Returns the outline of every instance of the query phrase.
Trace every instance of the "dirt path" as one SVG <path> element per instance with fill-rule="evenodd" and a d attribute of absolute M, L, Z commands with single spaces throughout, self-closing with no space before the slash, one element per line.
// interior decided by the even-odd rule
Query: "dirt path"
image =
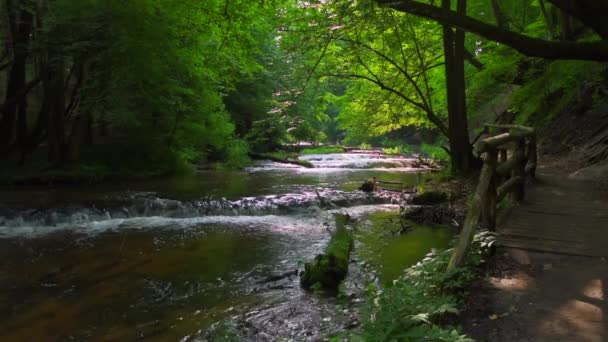
<path fill-rule="evenodd" d="M 477 289 L 473 290 L 465 323 L 466 331 L 480 341 L 590 341 L 595 342 L 608 341 L 608 304 L 606 300 L 608 286 L 608 197 L 593 184 L 573 181 L 550 170 L 540 169 L 538 182 L 531 186 L 525 203 L 513 209 L 512 213 L 498 229 L 501 234 L 498 241 L 504 246 L 499 248 L 492 275 Z"/>

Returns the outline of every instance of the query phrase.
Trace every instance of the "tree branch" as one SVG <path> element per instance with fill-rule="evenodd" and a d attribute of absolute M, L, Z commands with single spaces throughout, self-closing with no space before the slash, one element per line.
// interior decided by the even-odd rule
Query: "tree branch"
<path fill-rule="evenodd" d="M 484 64 L 477 60 L 473 54 L 468 50 L 465 49 L 464 52 L 464 58 L 473 66 L 479 70 L 483 70 L 484 68 Z"/>
<path fill-rule="evenodd" d="M 470 32 L 509 46 L 525 55 L 550 59 L 562 59 L 608 61 L 608 40 L 590 42 L 549 41 L 531 37 L 497 27 L 458 13 L 451 10 L 447 10 L 423 3 L 411 0 L 377 0 L 380 5 L 399 11 L 408 13 L 423 17 Z"/>
<path fill-rule="evenodd" d="M 406 95 L 398 90 L 388 86 L 381 81 L 367 76 L 355 74 L 325 74 L 322 76 L 333 77 L 350 78 L 366 80 L 375 84 L 383 90 L 393 93 L 401 98 L 408 103 L 422 110 L 426 113 L 428 118 L 432 123 L 436 125 L 443 135 L 444 134 L 447 138 L 448 131 L 447 127 L 443 121 L 433 113 L 428 110 L 423 104 L 418 103 L 410 98 Z"/>
<path fill-rule="evenodd" d="M 608 1 L 602 0 L 578 0 L 574 1 L 570 0 L 547 0 L 570 15 L 580 20 L 585 25 L 590 27 L 604 39 L 608 39 L 608 24 L 606 19 L 608 14 Z"/>

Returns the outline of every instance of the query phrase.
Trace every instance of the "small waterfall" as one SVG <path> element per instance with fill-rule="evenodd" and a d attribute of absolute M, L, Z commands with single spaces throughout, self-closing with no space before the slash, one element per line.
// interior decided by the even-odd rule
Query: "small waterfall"
<path fill-rule="evenodd" d="M 55 208 L 50 209 L 0 210 L 0 237 L 54 231 L 59 229 L 100 230 L 106 230 L 110 227 L 128 227 L 147 228 L 179 223 L 193 224 L 217 222 L 219 217 L 222 221 L 242 222 L 260 216 L 308 215 L 313 216 L 323 208 L 337 210 L 357 206 L 388 204 L 398 204 L 408 200 L 408 194 L 395 191 L 380 191 L 370 194 L 360 191 L 349 192 L 336 190 L 323 189 L 315 191 L 305 191 L 301 193 L 250 197 L 235 200 L 207 198 L 191 201 L 182 201 L 156 197 L 147 192 L 130 197 L 130 203 L 124 203 L 120 206 L 101 208 L 90 206 Z M 323 206 L 319 198 L 323 199 Z"/>
<path fill-rule="evenodd" d="M 393 171 L 397 171 L 419 169 L 416 158 L 408 158 L 400 156 L 392 156 L 379 153 L 368 153 L 345 153 L 335 154 L 313 155 L 305 155 L 300 157 L 301 160 L 305 160 L 311 162 L 316 168 L 327 169 L 389 169 Z"/>

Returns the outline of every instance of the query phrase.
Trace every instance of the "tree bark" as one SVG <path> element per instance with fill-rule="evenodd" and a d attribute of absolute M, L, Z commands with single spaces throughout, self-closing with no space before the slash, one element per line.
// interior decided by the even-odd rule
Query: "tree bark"
<path fill-rule="evenodd" d="M 493 12 L 496 22 L 498 26 L 499 27 L 503 29 L 508 29 L 509 27 L 508 21 L 498 2 L 498 0 L 491 0 L 491 3 Z"/>
<path fill-rule="evenodd" d="M 478 60 L 477 60 L 473 54 L 473 53 L 465 49 L 464 54 L 464 58 L 474 67 L 478 70 L 480 71 L 484 69 L 485 65 Z"/>
<path fill-rule="evenodd" d="M 87 144 L 92 118 L 89 106 L 83 105 L 82 96 L 82 86 L 87 77 L 89 67 L 89 63 L 84 57 L 73 67 L 77 70 L 75 76 L 76 81 L 72 89 L 70 101 L 65 110 L 65 116 L 68 117 L 72 112 L 76 114 L 73 120 L 72 129 L 67 147 L 67 160 L 70 162 L 78 161 L 80 157 L 81 147 Z"/>
<path fill-rule="evenodd" d="M 608 39 L 608 20 L 606 20 L 608 13 L 608 1 L 604 0 L 578 0 L 574 1 L 570 0 L 547 0 L 557 7 L 571 16 L 576 18 L 599 34 L 604 40 Z"/>
<path fill-rule="evenodd" d="M 9 74 L 5 99 L 5 103 L 2 108 L 2 118 L 0 121 L 0 150 L 7 151 L 14 140 L 16 123 L 19 121 L 19 129 L 23 129 L 26 121 L 25 117 L 26 113 L 25 109 L 20 110 L 19 106 L 26 106 L 26 92 L 24 92 L 26 85 L 26 65 L 32 29 L 33 19 L 33 15 L 26 9 L 19 10 L 17 15 L 13 14 L 18 10 L 13 8 L 9 8 L 9 24 L 13 29 L 14 34 L 12 47 L 14 58 Z"/>
<path fill-rule="evenodd" d="M 551 38 L 553 39 L 557 38 L 557 31 L 555 26 L 555 22 L 552 17 L 549 11 L 548 11 L 544 2 L 544 0 L 539 0 L 539 4 L 541 9 L 541 11 L 545 20 L 546 26 Z"/>
<path fill-rule="evenodd" d="M 65 108 L 64 85 L 64 66 L 62 58 L 59 54 L 54 53 L 49 58 L 49 65 L 47 79 L 47 85 L 46 92 L 48 93 L 50 104 L 47 114 L 48 132 L 47 138 L 49 150 L 48 153 L 48 160 L 55 166 L 61 165 L 66 161 L 64 115 Z"/>
<path fill-rule="evenodd" d="M 531 37 L 491 25 L 459 13 L 412 0 L 401 0 L 397 1 L 383 0 L 378 0 L 378 2 L 398 11 L 405 12 L 434 20 L 442 24 L 453 26 L 503 44 L 507 45 L 528 56 L 552 59 L 564 59 L 608 61 L 608 40 L 589 42 L 549 41 Z M 582 22 L 588 24 L 584 19 Z"/>
<path fill-rule="evenodd" d="M 88 131 L 91 123 L 91 115 L 87 112 L 78 114 L 73 123 L 72 133 L 70 137 L 67 154 L 67 161 L 72 162 L 78 161 L 80 158 L 82 146 L 87 144 L 88 135 Z"/>
<path fill-rule="evenodd" d="M 469 140 L 468 127 L 468 122 L 466 114 L 466 88 L 464 70 L 464 59 L 465 51 L 464 47 L 465 35 L 465 31 L 457 29 L 455 33 L 451 27 L 444 25 L 443 29 L 444 49 L 446 64 L 446 75 L 448 107 L 448 129 L 450 149 L 450 159 L 453 172 L 463 174 L 469 172 L 472 166 L 472 147 Z M 458 0 L 457 7 L 459 13 L 466 13 L 466 0 Z M 442 10 L 449 10 L 450 6 L 450 0 L 442 0 Z"/>
<path fill-rule="evenodd" d="M 573 36 L 572 21 L 570 15 L 563 10 L 561 10 L 560 13 L 560 22 L 561 32 L 560 30 L 561 39 L 565 41 L 569 41 L 573 40 Z"/>

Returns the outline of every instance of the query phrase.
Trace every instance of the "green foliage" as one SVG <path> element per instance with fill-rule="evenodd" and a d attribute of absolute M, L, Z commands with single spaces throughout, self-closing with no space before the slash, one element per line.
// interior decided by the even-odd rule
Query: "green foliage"
<path fill-rule="evenodd" d="M 418 264 L 406 270 L 404 275 L 393 282 L 393 286 L 384 289 L 370 288 L 370 303 L 362 314 L 363 322 L 363 336 L 365 340 L 384 341 L 473 341 L 459 332 L 457 328 L 444 324 L 459 313 L 458 308 L 467 292 L 467 288 L 470 284 L 481 276 L 480 265 L 484 263 L 494 239 L 492 235 L 485 232 L 477 234 L 466 257 L 464 265 L 450 272 L 445 272 L 452 250 L 447 250 L 440 253 L 432 252 Z"/>
<path fill-rule="evenodd" d="M 308 154 L 327 154 L 338 153 L 342 153 L 345 151 L 344 148 L 340 147 L 329 147 L 319 146 L 321 147 L 306 148 L 301 151 L 301 154 L 305 155 Z"/>
<path fill-rule="evenodd" d="M 397 145 L 399 146 L 390 147 L 386 147 L 382 149 L 385 154 L 392 155 L 408 155 L 413 153 L 414 149 L 412 146 L 408 145 Z"/>
<path fill-rule="evenodd" d="M 518 113 L 517 123 L 533 123 L 539 125 L 546 124 L 557 115 L 567 109 L 569 105 L 578 100 L 579 92 L 584 86 L 603 83 L 602 74 L 607 68 L 605 63 L 578 61 L 553 61 L 545 67 L 529 70 L 524 86 L 515 91 L 512 96 L 513 109 Z"/>
<path fill-rule="evenodd" d="M 278 149 L 285 138 L 286 137 L 287 123 L 277 115 L 273 115 L 261 120 L 254 122 L 252 127 L 245 137 L 254 152 L 259 153 L 272 151 Z"/>
<path fill-rule="evenodd" d="M 17 2 L 29 8 L 36 19 L 31 52 L 27 62 L 33 78 L 43 79 L 42 91 L 30 92 L 28 99 L 35 104 L 33 111 L 47 115 L 44 105 L 51 106 L 48 102 L 60 98 L 57 106 L 65 118 L 62 122 L 54 122 L 58 136 L 45 135 L 58 141 L 57 167 L 68 161 L 83 163 L 83 170 L 99 173 L 107 169 L 137 172 L 142 169 L 151 174 L 183 173 L 192 164 L 209 156 L 224 155 L 230 158 L 229 163 L 243 165 L 244 144 L 231 142 L 236 138 L 234 121 L 242 132 L 252 120 L 263 119 L 270 108 L 272 93 L 277 86 L 271 80 L 280 78 L 266 70 L 276 59 L 276 8 L 269 2 L 246 3 L 241 1 L 227 3 L 223 0 L 139 0 L 133 1 L 111 0 L 56 0 L 35 7 L 32 1 Z M 74 139 L 82 128 L 74 123 L 89 114 L 88 141 L 101 146 L 99 155 L 90 155 L 98 150 L 81 147 L 74 149 L 72 145 L 84 144 L 84 138 Z M 105 153 L 107 146 L 121 145 L 114 156 Z M 238 116 L 247 109 L 252 109 L 251 119 Z M 28 125 L 34 126 L 37 118 L 27 118 Z M 56 89 L 53 84 L 63 84 L 65 89 Z M 28 133 L 39 127 L 25 127 Z M 41 136 L 51 128 L 42 127 Z M 49 120 L 38 120 L 46 126 Z"/>
<path fill-rule="evenodd" d="M 421 152 L 433 159 L 444 161 L 450 160 L 449 159 L 449 154 L 442 148 L 440 146 L 423 143 L 420 147 Z"/>
<path fill-rule="evenodd" d="M 241 169 L 251 164 L 251 160 L 249 157 L 249 145 L 245 141 L 241 140 L 233 140 L 226 150 L 226 156 L 224 159 L 225 161 L 223 165 L 229 168 L 234 169 Z"/>

